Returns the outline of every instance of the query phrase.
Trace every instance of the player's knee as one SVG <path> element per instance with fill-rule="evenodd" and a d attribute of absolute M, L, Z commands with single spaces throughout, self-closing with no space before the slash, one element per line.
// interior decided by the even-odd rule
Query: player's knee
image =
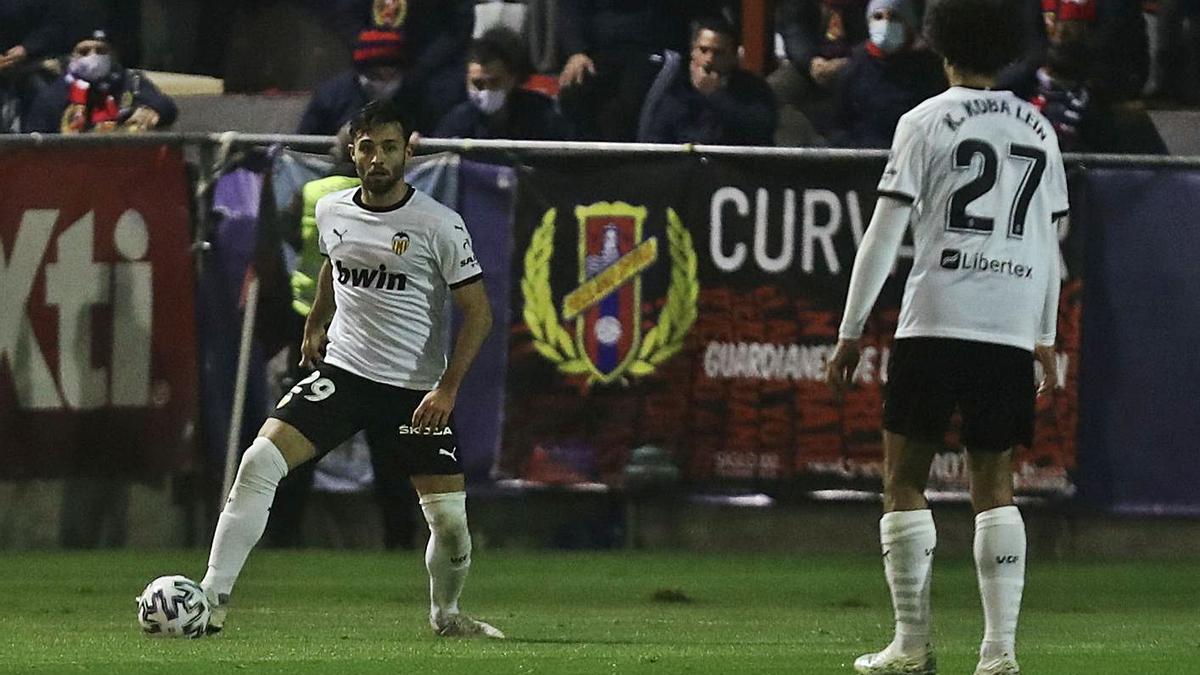
<path fill-rule="evenodd" d="M 470 564 L 471 543 L 465 505 L 465 492 L 429 494 L 421 497 L 421 506 L 431 532 L 431 536 L 435 538 L 438 548 L 447 552 L 450 564 L 456 567 L 463 567 Z"/>
<path fill-rule="evenodd" d="M 431 531 L 440 536 L 457 537 L 465 535 L 468 531 L 465 492 L 427 494 L 420 498 L 421 507 Z"/>
<path fill-rule="evenodd" d="M 280 481 L 288 472 L 287 463 L 282 454 L 272 441 L 264 437 L 258 437 L 243 455 L 236 478 L 234 489 L 263 494 L 272 494 Z"/>

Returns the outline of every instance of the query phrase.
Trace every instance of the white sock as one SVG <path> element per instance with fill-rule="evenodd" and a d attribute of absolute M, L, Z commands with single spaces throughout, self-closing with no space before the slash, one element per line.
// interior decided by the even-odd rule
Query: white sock
<path fill-rule="evenodd" d="M 210 554 L 207 573 L 201 583 L 202 588 L 214 590 L 218 595 L 229 595 L 251 550 L 263 534 L 278 484 L 288 472 L 287 463 L 277 447 L 267 438 L 258 436 L 243 455 L 234 484 L 217 524 Z"/>
<path fill-rule="evenodd" d="M 979 513 L 975 520 L 974 554 L 985 621 L 985 631 L 980 653 L 982 659 L 998 658 L 1007 655 L 1015 658 L 1015 637 L 1024 583 L 1026 559 L 1026 536 L 1022 516 L 1016 506 L 1004 506 Z"/>
<path fill-rule="evenodd" d="M 436 620 L 443 616 L 459 613 L 458 601 L 470 567 L 471 541 L 467 521 L 465 492 L 426 494 L 419 500 L 430 530 L 430 536 L 425 558 L 430 581 L 431 619 Z"/>
<path fill-rule="evenodd" d="M 930 594 L 933 556 L 936 546 L 936 530 L 930 509 L 912 511 L 899 511 L 886 514 L 880 519 L 880 533 L 886 577 L 892 596 L 895 620 L 895 639 L 892 644 L 903 653 L 923 652 L 930 641 Z"/>

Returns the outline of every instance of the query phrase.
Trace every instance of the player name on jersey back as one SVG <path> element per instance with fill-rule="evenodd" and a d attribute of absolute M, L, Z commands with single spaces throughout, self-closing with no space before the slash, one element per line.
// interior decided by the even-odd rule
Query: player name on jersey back
<path fill-rule="evenodd" d="M 961 101 L 962 112 L 957 116 L 953 110 L 947 112 L 941 121 L 952 131 L 957 131 L 966 119 L 986 115 L 1008 115 L 1031 128 L 1041 141 L 1046 141 L 1049 133 L 1053 133 L 1053 129 L 1048 129 L 1048 122 L 1040 113 L 1027 104 L 1023 103 L 1016 105 L 1003 98 L 989 97 L 979 97 Z"/>
<path fill-rule="evenodd" d="M 1067 186 L 1057 138 L 1050 123 L 1034 107 L 1010 93 L 954 87 L 909 111 L 899 123 L 888 164 L 879 184 L 879 194 L 914 204 L 910 226 L 915 248 L 914 265 L 907 282 L 896 337 L 946 337 L 988 342 L 1029 349 L 1046 336 L 1046 305 L 1057 300 L 1059 255 L 1056 219 L 1068 213 Z"/>
<path fill-rule="evenodd" d="M 328 333 L 327 362 L 367 379 L 409 389 L 428 390 L 436 385 L 445 369 L 450 317 L 448 305 L 451 290 L 482 278 L 482 271 L 473 250 L 471 239 L 459 214 L 413 188 L 402 202 L 385 210 L 364 206 L 358 187 L 324 196 L 317 204 L 316 213 L 321 252 L 329 257 L 332 268 L 336 311 Z"/>

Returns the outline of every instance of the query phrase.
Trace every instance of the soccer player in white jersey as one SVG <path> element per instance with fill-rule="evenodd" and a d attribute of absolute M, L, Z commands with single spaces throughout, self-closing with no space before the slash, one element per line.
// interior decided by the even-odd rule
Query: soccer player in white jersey
<path fill-rule="evenodd" d="M 404 166 L 411 152 L 399 112 L 386 102 L 366 106 L 351 124 L 351 154 L 363 186 L 325 196 L 315 205 L 320 249 L 327 257 L 319 276 L 317 295 L 305 325 L 301 365 L 316 368 L 283 398 L 244 455 L 232 490 L 217 525 L 206 574 L 201 584 L 215 608 L 209 632 L 222 629 L 231 591 L 249 553 L 263 533 L 277 485 L 289 470 L 320 457 L 363 428 L 390 446 L 381 448 L 407 470 L 431 531 L 425 558 L 430 581 L 430 623 L 437 635 L 504 637 L 498 629 L 460 613 L 458 602 L 471 561 L 464 478 L 451 415 L 462 380 L 491 327 L 491 311 L 469 235 L 460 216 L 404 182 Z M 446 306 L 451 298 L 465 317 L 448 363 L 444 347 L 451 318 Z"/>
<path fill-rule="evenodd" d="M 926 22 L 927 38 L 943 58 L 951 88 L 907 113 L 900 121 L 888 163 L 878 187 L 879 199 L 855 262 L 838 345 L 829 365 L 828 380 L 838 392 L 848 385 L 859 362 L 859 340 L 871 307 L 891 270 L 905 231 L 911 227 L 916 256 L 907 281 L 889 370 L 884 409 L 884 512 L 879 525 L 885 571 L 894 607 L 895 637 L 883 650 L 856 659 L 856 672 L 880 675 L 937 672 L 930 635 L 930 583 L 937 532 L 923 493 L 933 456 L 940 448 L 954 408 L 962 414 L 961 440 L 967 452 L 975 527 L 974 552 L 986 625 L 976 675 L 1018 674 L 1014 644 L 1026 562 L 1026 540 L 1022 516 L 1013 503 L 1012 446 L 1032 443 L 1035 396 L 1055 387 L 1054 349 L 1060 281 L 1057 223 L 1068 211 L 1065 173 L 1053 126 L 1032 107 L 1009 92 L 992 90 L 994 75 L 1020 53 L 1018 16 L 1004 0 L 941 0 L 931 5 Z M 1039 391 L 1035 392 L 1034 359 L 1046 372 Z"/>

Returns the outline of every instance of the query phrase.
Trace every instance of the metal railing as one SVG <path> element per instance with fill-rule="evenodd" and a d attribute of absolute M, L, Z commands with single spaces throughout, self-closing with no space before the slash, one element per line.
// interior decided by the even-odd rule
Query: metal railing
<path fill-rule="evenodd" d="M 531 141 L 421 138 L 415 149 L 420 155 L 441 152 L 490 155 L 579 157 L 601 154 L 655 156 L 702 155 L 753 158 L 796 159 L 880 159 L 887 156 L 887 151 L 831 148 L 802 148 L 644 143 Z M 298 150 L 325 152 L 337 141 L 334 136 L 323 136 L 229 132 L 221 133 L 158 133 L 70 136 L 51 134 L 0 135 L 0 157 L 6 150 L 52 147 L 101 147 L 163 145 L 185 147 L 210 148 L 283 145 Z M 1066 163 L 1090 166 L 1115 166 L 1141 168 L 1200 168 L 1200 156 L 1133 155 L 1070 153 L 1063 156 Z"/>

